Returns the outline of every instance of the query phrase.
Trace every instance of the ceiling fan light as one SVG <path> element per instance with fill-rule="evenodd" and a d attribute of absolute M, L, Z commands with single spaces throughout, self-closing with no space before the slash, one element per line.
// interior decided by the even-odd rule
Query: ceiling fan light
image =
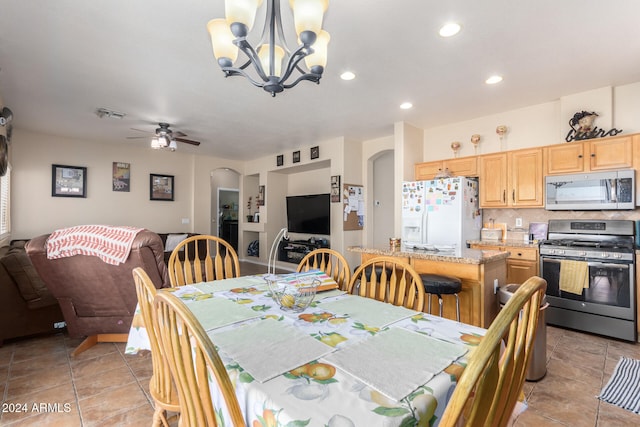
<path fill-rule="evenodd" d="M 313 46 L 314 53 L 305 57 L 305 62 L 308 68 L 312 69 L 313 66 L 317 66 L 326 67 L 327 60 L 328 54 L 328 44 L 330 40 L 330 36 L 328 32 L 321 30 L 318 35 L 317 39 Z"/>
<path fill-rule="evenodd" d="M 159 138 L 154 137 L 151 141 L 151 147 L 154 149 L 159 149 L 161 148 L 160 143 L 158 139 Z"/>
<path fill-rule="evenodd" d="M 265 44 L 260 46 L 258 50 L 258 56 L 260 60 L 261 65 L 264 71 L 267 76 L 280 76 L 281 74 L 282 63 L 284 56 L 284 49 L 276 44 L 274 47 L 274 68 L 273 73 L 271 73 L 270 66 L 270 44 Z"/>
<path fill-rule="evenodd" d="M 210 35 L 214 55 L 216 59 L 228 58 L 232 64 L 237 59 L 238 53 L 238 47 L 233 44 L 234 37 L 226 20 L 224 19 L 212 19 L 207 24 L 207 29 Z"/>
<path fill-rule="evenodd" d="M 177 143 L 176 140 L 171 140 L 170 145 L 169 143 L 169 148 L 172 152 L 176 151 L 177 147 Z"/>
<path fill-rule="evenodd" d="M 290 0 L 290 6 L 293 12 L 294 18 L 295 29 L 298 36 L 304 31 L 311 31 L 318 35 L 322 28 L 324 12 L 328 9 L 328 0 Z"/>
<path fill-rule="evenodd" d="M 225 0 L 225 11 L 226 21 L 229 25 L 235 22 L 241 23 L 247 26 L 249 32 L 253 27 L 257 10 L 262 5 L 262 0 Z"/>
<path fill-rule="evenodd" d="M 168 147 L 169 143 L 169 139 L 167 135 L 160 135 L 156 138 L 158 138 L 159 147 L 164 148 Z"/>

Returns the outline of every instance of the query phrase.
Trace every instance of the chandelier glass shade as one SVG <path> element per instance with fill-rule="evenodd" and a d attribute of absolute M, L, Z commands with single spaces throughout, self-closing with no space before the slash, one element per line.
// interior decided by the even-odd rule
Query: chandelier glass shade
<path fill-rule="evenodd" d="M 262 88 L 274 96 L 286 89 L 294 87 L 301 81 L 306 80 L 319 83 L 326 65 L 330 35 L 322 29 L 323 18 L 328 6 L 328 0 L 288 0 L 293 14 L 293 21 L 299 45 L 293 49 L 288 48 L 283 29 L 280 0 L 266 0 L 266 16 L 261 38 L 255 47 L 246 39 L 253 27 L 256 15 L 263 0 L 225 0 L 225 19 L 214 19 L 208 22 L 207 29 L 210 34 L 214 55 L 225 76 L 244 76 L 254 85 Z M 246 56 L 246 62 L 238 66 L 234 65 L 238 59 L 239 50 Z M 303 58 L 307 71 L 302 65 Z"/>

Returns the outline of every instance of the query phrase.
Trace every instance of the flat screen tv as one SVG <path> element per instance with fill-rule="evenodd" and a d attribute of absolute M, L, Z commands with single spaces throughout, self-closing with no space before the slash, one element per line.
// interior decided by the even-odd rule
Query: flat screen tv
<path fill-rule="evenodd" d="M 292 232 L 310 234 L 330 235 L 330 194 L 303 195 L 299 196 L 286 196 L 287 218 L 287 224 L 288 232 Z"/>

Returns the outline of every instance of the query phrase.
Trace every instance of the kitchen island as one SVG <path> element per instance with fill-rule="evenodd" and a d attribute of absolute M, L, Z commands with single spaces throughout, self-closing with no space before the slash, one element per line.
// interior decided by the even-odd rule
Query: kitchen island
<path fill-rule="evenodd" d="M 501 251 L 460 248 L 449 250 L 426 250 L 403 247 L 398 248 L 353 246 L 347 248 L 348 251 L 361 253 L 361 262 L 380 256 L 390 256 L 397 257 L 411 265 L 420 274 L 427 273 L 444 275 L 456 277 L 462 279 L 462 290 L 459 294 L 461 322 L 488 328 L 500 309 L 496 292 L 497 286 L 504 286 L 506 282 L 506 260 L 510 253 Z M 444 295 L 443 316 L 455 320 L 455 296 Z M 438 301 L 436 296 L 432 296 L 432 311 L 437 314 Z M 425 312 L 428 307 L 425 302 Z"/>

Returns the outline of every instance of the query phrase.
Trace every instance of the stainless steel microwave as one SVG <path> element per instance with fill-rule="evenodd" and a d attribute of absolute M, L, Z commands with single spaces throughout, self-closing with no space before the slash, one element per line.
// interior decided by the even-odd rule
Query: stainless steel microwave
<path fill-rule="evenodd" d="M 634 170 L 622 170 L 618 171 L 598 172 L 545 177 L 546 194 L 545 209 L 550 210 L 630 210 L 635 208 L 635 199 Z"/>

